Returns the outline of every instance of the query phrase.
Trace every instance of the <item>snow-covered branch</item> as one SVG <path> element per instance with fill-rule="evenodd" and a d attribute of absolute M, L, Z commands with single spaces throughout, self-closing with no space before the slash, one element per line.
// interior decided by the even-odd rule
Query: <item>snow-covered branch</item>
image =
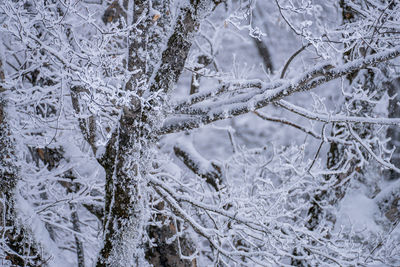
<path fill-rule="evenodd" d="M 307 91 L 334 79 L 341 77 L 363 68 L 398 57 L 400 54 L 400 46 L 394 48 L 358 59 L 344 64 L 340 66 L 333 66 L 329 63 L 320 64 L 296 78 L 288 81 L 283 80 L 272 83 L 264 83 L 261 89 L 256 89 L 250 90 L 250 93 L 243 93 L 236 99 L 220 103 L 207 103 L 199 107 L 200 116 L 175 116 L 165 122 L 159 133 L 162 134 L 176 132 L 189 129 L 194 129 L 213 122 L 230 118 L 257 110 L 294 93 L 299 92 Z M 384 119 L 379 122 L 379 119 L 373 119 L 369 121 L 376 121 L 376 123 L 391 124 L 399 124 L 399 120 L 393 119 Z M 359 120 L 358 122 L 369 122 L 367 121 Z M 190 99 L 196 99 L 195 95 Z M 211 96 L 210 101 L 214 100 Z"/>

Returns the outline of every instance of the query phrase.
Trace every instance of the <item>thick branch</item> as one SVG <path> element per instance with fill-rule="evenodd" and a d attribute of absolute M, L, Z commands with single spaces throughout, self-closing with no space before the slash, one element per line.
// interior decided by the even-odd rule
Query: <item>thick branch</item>
<path fill-rule="evenodd" d="M 159 132 L 161 134 L 176 132 L 189 129 L 194 129 L 206 124 L 244 114 L 266 106 L 296 92 L 307 91 L 327 82 L 346 75 L 363 68 L 377 64 L 377 63 L 387 61 L 400 55 L 400 45 L 393 49 L 389 49 L 385 51 L 349 62 L 341 66 L 335 67 L 328 63 L 322 64 L 305 73 L 299 78 L 289 81 L 284 82 L 281 86 L 271 90 L 260 90 L 261 92 L 252 97 L 248 100 L 244 102 L 233 103 L 228 105 L 216 107 L 213 103 L 202 109 L 207 111 L 206 115 L 194 117 L 195 116 L 178 117 L 166 122 Z"/>
<path fill-rule="evenodd" d="M 188 54 L 192 44 L 192 40 L 197 30 L 199 29 L 200 23 L 212 10 L 217 4 L 211 0 L 191 0 L 189 5 L 185 5 L 181 9 L 172 34 L 168 41 L 166 48 L 162 55 L 162 61 L 161 65 L 155 74 L 150 89 L 153 93 L 160 90 L 166 92 L 170 91 L 177 81 L 182 71 Z"/>

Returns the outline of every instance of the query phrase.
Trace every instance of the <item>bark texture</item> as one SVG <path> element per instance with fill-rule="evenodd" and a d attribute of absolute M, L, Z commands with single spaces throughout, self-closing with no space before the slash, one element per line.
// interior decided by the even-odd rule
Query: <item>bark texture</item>
<path fill-rule="evenodd" d="M 124 110 L 119 122 L 119 127 L 114 133 L 107 147 L 106 152 L 100 162 L 104 168 L 106 173 L 105 198 L 104 237 L 104 243 L 96 266 L 127 266 L 137 260 L 137 245 L 140 244 L 143 220 L 141 212 L 142 208 L 138 206 L 140 203 L 140 195 L 138 189 L 138 181 L 141 175 L 139 172 L 139 160 L 141 156 L 140 138 L 143 133 L 139 123 L 142 117 L 140 102 L 136 102 L 131 109 Z"/>

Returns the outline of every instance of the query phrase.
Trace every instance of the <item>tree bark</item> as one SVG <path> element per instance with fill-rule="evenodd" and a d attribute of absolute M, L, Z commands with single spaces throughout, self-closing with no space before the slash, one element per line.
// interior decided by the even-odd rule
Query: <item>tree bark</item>
<path fill-rule="evenodd" d="M 107 147 L 106 152 L 100 162 L 104 168 L 106 173 L 105 198 L 104 237 L 104 243 L 96 266 L 129 266 L 138 261 L 138 247 L 141 243 L 143 223 L 143 215 L 142 207 L 139 206 L 141 201 L 138 183 L 145 170 L 141 170 L 140 161 L 144 151 L 139 147 L 148 145 L 141 143 L 142 129 L 139 125 L 141 118 L 141 109 L 140 102 L 137 102 L 138 106 L 134 106 L 135 110 L 128 110 L 124 111 L 120 119 L 118 127 Z"/>

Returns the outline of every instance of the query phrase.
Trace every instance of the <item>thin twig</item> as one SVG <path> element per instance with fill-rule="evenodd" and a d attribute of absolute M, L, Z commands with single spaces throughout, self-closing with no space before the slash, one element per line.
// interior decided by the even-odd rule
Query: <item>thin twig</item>
<path fill-rule="evenodd" d="M 309 44 L 303 46 L 298 50 L 289 58 L 284 67 L 281 73 L 280 78 L 283 79 L 286 71 L 293 59 L 309 46 L 311 45 L 311 43 L 307 43 Z"/>

